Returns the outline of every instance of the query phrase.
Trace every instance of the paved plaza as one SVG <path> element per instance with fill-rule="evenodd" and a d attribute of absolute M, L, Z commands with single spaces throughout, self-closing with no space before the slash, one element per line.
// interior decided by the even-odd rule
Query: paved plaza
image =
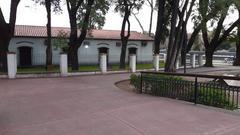
<path fill-rule="evenodd" d="M 104 75 L 86 76 L 63 78 L 18 79 L 14 80 L 0 79 L 0 135 L 240 135 L 240 115 L 236 115 L 207 108 L 193 105 L 194 104 L 164 98 L 138 94 L 132 92 L 121 90 L 114 85 L 115 82 L 129 78 L 129 74 L 114 74 L 112 75 Z"/>

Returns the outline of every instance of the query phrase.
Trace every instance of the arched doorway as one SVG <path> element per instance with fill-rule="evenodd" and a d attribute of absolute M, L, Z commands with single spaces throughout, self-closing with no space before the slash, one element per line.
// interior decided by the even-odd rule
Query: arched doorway
<path fill-rule="evenodd" d="M 99 65 L 100 63 L 100 54 L 105 53 L 107 56 L 107 67 L 109 64 L 109 48 L 105 47 L 101 47 L 99 48 L 98 49 L 99 54 L 98 61 Z"/>
<path fill-rule="evenodd" d="M 20 47 L 18 48 L 19 52 L 19 66 L 22 67 L 27 67 L 32 66 L 32 48 L 30 47 Z"/>
<path fill-rule="evenodd" d="M 128 62 L 130 62 L 130 55 L 134 54 L 135 55 L 137 56 L 137 48 L 133 47 L 129 48 L 128 49 Z M 136 60 L 137 62 L 137 58 L 136 56 Z"/>

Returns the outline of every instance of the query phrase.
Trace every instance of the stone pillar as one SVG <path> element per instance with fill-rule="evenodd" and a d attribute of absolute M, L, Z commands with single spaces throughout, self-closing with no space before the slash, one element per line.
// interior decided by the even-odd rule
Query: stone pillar
<path fill-rule="evenodd" d="M 107 71 L 107 54 L 103 53 L 101 53 L 100 56 L 100 68 L 102 73 L 106 73 Z"/>
<path fill-rule="evenodd" d="M 199 66 L 202 66 L 203 64 L 203 56 L 204 55 L 200 54 L 198 56 L 198 62 Z"/>
<path fill-rule="evenodd" d="M 130 60 L 129 64 L 130 70 L 133 74 L 134 73 L 136 72 L 136 55 L 135 54 L 131 54 L 130 56 Z"/>
<path fill-rule="evenodd" d="M 155 71 L 159 71 L 159 58 L 160 58 L 158 54 L 155 54 L 153 57 L 153 61 L 154 69 Z"/>
<path fill-rule="evenodd" d="M 191 65 L 193 69 L 194 68 L 196 67 L 195 61 L 196 59 L 196 55 L 195 54 L 191 54 L 191 59 L 190 57 L 191 61 Z"/>
<path fill-rule="evenodd" d="M 65 53 L 61 54 L 60 55 L 60 70 L 61 76 L 67 76 L 68 74 L 68 58 L 67 54 L 63 54 Z"/>
<path fill-rule="evenodd" d="M 13 79 L 16 78 L 17 68 L 17 62 L 16 53 L 12 52 L 11 52 L 7 54 L 7 61 L 8 71 L 8 75 L 9 79 Z"/>

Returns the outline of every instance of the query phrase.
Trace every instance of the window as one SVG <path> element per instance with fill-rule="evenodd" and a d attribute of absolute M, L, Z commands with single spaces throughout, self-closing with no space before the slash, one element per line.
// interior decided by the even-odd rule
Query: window
<path fill-rule="evenodd" d="M 147 46 L 147 41 L 142 41 L 141 46 L 142 44 L 142 48 L 143 47 Z"/>
<path fill-rule="evenodd" d="M 90 44 L 90 42 L 88 41 L 84 41 L 83 44 L 85 46 L 89 46 Z"/>
<path fill-rule="evenodd" d="M 122 43 L 120 42 L 116 42 L 116 46 L 119 47 L 121 47 Z"/>
<path fill-rule="evenodd" d="M 86 41 L 82 43 L 84 44 L 83 45 L 86 49 L 89 48 L 90 44 L 90 42 Z"/>

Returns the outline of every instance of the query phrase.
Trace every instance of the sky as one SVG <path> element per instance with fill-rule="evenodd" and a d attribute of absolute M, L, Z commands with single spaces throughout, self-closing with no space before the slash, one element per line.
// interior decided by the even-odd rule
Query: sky
<path fill-rule="evenodd" d="M 36 4 L 31 0 L 21 0 L 21 1 L 18 7 L 17 18 L 16 24 L 19 25 L 32 25 L 45 26 L 47 21 L 45 7 L 38 4 Z M 106 17 L 106 21 L 105 25 L 103 29 L 116 30 L 121 30 L 122 18 L 119 14 L 120 13 L 115 13 L 113 7 L 111 7 Z M 57 14 L 53 13 L 52 16 L 52 26 L 67 27 L 69 27 L 69 22 L 67 10 L 66 8 L 66 4 L 62 4 L 64 5 L 62 6 L 63 10 L 62 14 Z M 139 13 L 139 18 L 146 32 L 147 30 L 148 32 L 149 27 L 150 7 L 146 6 L 143 6 L 143 8 Z M 0 0 L 0 6 L 7 21 L 9 18 L 10 0 Z M 138 24 L 134 17 L 130 17 L 131 25 L 131 30 L 133 31 L 137 31 L 141 32 L 141 29 Z M 153 27 L 153 32 L 155 31 L 156 19 L 157 16 L 155 11 L 153 22 L 154 22 Z"/>
<path fill-rule="evenodd" d="M 17 18 L 16 24 L 19 25 L 31 25 L 42 26 L 46 26 L 47 20 L 45 7 L 41 5 L 34 3 L 33 0 L 21 0 L 21 1 L 18 7 Z M 106 22 L 103 28 L 103 29 L 114 30 L 121 30 L 122 18 L 119 14 L 114 12 L 113 8 L 111 8 L 106 16 Z M 57 14 L 53 13 L 52 16 L 52 26 L 63 27 L 69 27 L 69 22 L 68 15 L 65 2 L 62 6 L 63 11 L 61 14 Z M 148 31 L 149 27 L 150 11 L 150 7 L 146 5 L 144 5 L 142 9 L 140 11 L 138 15 L 138 17 L 141 22 L 143 26 L 145 31 Z M 10 0 L 0 0 L 0 6 L 7 21 L 8 21 L 9 17 L 10 4 Z M 130 17 L 131 27 L 131 31 L 136 31 L 140 32 L 142 31 L 134 17 Z M 156 23 L 157 14 L 155 10 L 153 18 L 153 24 L 152 33 L 155 33 Z M 193 27 L 193 23 L 190 22 L 187 28 L 189 32 L 191 32 Z M 231 23 L 232 19 L 236 19 L 235 15 L 228 17 L 228 21 L 226 21 Z"/>

